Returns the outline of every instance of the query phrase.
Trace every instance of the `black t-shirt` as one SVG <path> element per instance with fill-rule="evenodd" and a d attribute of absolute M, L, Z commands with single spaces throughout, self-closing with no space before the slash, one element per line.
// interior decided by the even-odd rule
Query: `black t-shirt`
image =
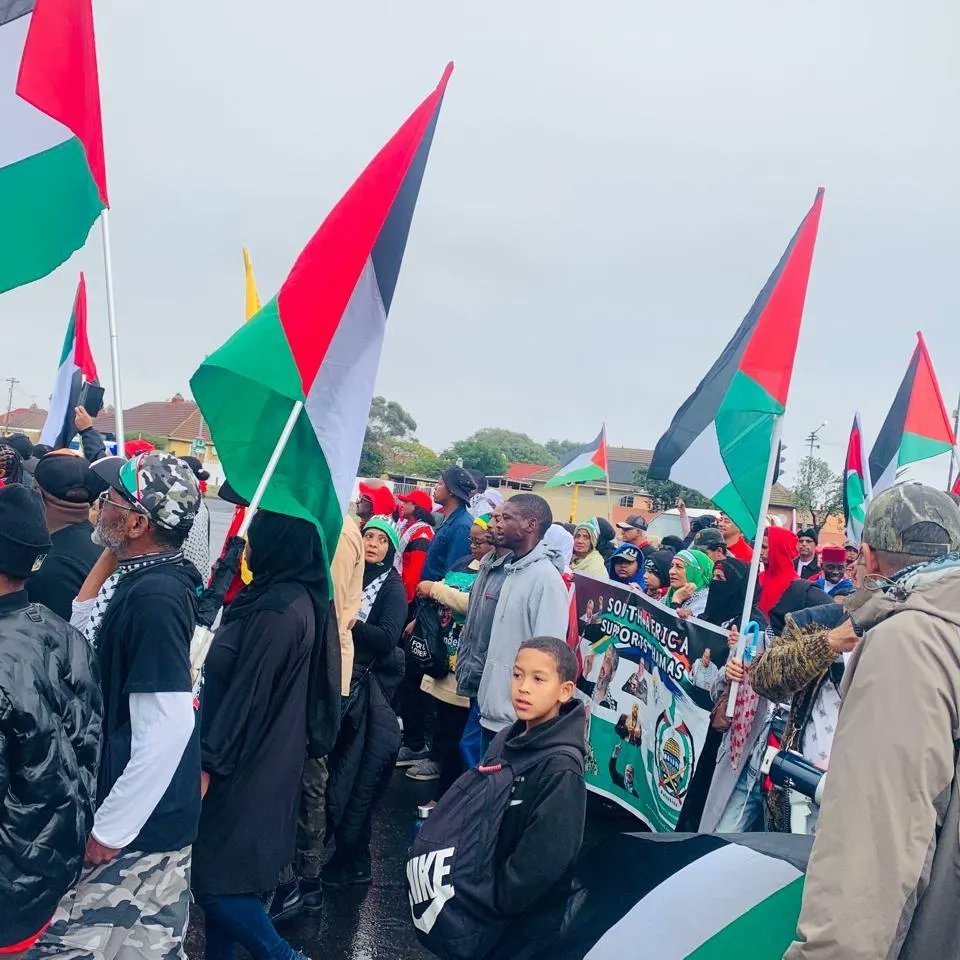
<path fill-rule="evenodd" d="M 104 702 L 103 747 L 98 782 L 98 804 L 103 802 L 130 759 L 131 741 L 129 694 L 191 691 L 189 648 L 195 624 L 197 596 L 202 580 L 189 562 L 164 563 L 127 574 L 119 583 L 97 633 L 97 648 Z M 128 848 L 143 853 L 173 851 L 194 843 L 201 809 L 199 728 L 197 724 L 169 787 L 141 831 Z"/>
<path fill-rule="evenodd" d="M 38 559 L 35 569 L 26 583 L 26 589 L 31 602 L 43 604 L 69 622 L 73 603 L 90 571 L 102 552 L 102 548 L 94 544 L 91 538 L 93 528 L 88 521 L 65 526 L 51 536 L 51 548 L 46 554 Z"/>

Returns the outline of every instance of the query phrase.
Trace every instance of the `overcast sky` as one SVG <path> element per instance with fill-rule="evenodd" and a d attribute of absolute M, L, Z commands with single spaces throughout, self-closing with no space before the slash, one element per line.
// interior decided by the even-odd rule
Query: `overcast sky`
<path fill-rule="evenodd" d="M 839 468 L 853 410 L 859 404 L 872 441 L 908 362 L 917 328 L 924 331 L 951 410 L 960 387 L 957 223 L 960 219 L 960 70 L 955 52 L 960 16 L 957 0 L 932 0 L 921 7 L 891 0 L 782 0 L 693 4 L 554 0 L 473 4 L 379 0 L 337 4 L 312 0 L 167 0 L 163 5 L 97 0 L 96 11 L 125 406 L 183 391 L 194 369 L 243 319 L 241 244 L 250 246 L 262 298 L 273 295 L 305 242 L 372 155 L 437 81 L 447 60 L 455 61 L 388 325 L 377 390 L 412 412 L 423 441 L 438 448 L 483 426 L 513 427 L 536 438 L 591 439 L 605 418 L 611 444 L 651 447 L 735 330 L 822 184 L 826 195 L 785 430 L 790 462 L 800 459 L 802 437 L 826 418 L 823 453 Z M 110 379 L 100 239 L 95 227 L 86 248 L 52 276 L 0 297 L 0 377 L 17 376 L 16 403 L 47 403 L 79 268 L 87 270 L 92 344 L 104 381 Z"/>

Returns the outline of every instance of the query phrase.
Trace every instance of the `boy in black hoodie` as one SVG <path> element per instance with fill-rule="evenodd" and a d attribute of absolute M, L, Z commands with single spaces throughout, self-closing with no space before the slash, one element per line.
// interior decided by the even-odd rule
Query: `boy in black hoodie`
<path fill-rule="evenodd" d="M 583 757 L 585 746 L 585 716 L 582 704 L 572 699 L 578 667 L 573 651 L 560 639 L 540 636 L 522 643 L 513 668 L 512 700 L 518 721 L 496 738 L 489 755 L 514 764 L 527 759 L 532 752 L 544 752 L 544 760 L 514 780 L 510 805 L 502 821 L 495 854 L 497 909 L 510 918 L 522 914 L 563 877 L 578 855 L 583 837 L 586 801 L 586 790 L 583 777 Z M 555 751 L 558 746 L 568 747 L 575 755 Z"/>

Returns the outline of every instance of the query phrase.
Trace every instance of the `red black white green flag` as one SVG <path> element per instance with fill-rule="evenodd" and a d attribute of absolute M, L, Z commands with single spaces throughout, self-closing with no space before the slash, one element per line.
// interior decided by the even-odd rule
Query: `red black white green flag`
<path fill-rule="evenodd" d="M 606 479 L 608 472 L 608 461 L 607 444 L 604 425 L 595 441 L 567 454 L 557 472 L 544 486 L 551 487 Z"/>
<path fill-rule="evenodd" d="M 933 367 L 922 334 L 917 332 L 918 342 L 905 375 L 870 454 L 869 467 L 874 494 L 878 493 L 895 483 L 898 471 L 907 465 L 946 453 L 954 448 L 956 440 Z"/>
<path fill-rule="evenodd" d="M 854 418 L 848 445 L 844 473 L 843 497 L 847 539 L 856 544 L 860 544 L 866 509 L 872 494 L 872 490 L 867 462 L 865 442 L 859 411 Z"/>
<path fill-rule="evenodd" d="M 820 188 L 814 202 L 775 269 L 734 336 L 698 387 L 682 406 L 658 444 L 649 469 L 650 478 L 669 480 L 701 492 L 732 518 L 750 540 L 756 536 L 777 417 L 783 415 L 787 401 L 824 191 Z"/>
<path fill-rule="evenodd" d="M 230 483 L 240 496 L 250 501 L 297 400 L 305 403 L 261 503 L 264 509 L 316 521 L 329 560 L 332 556 L 355 479 L 385 331 L 385 326 L 446 85 L 452 70 L 450 63 L 437 87 L 415 110 L 336 205 L 304 249 L 277 295 L 202 364 L 190 382 Z"/>
<path fill-rule="evenodd" d="M 31 282 L 51 272 L 84 244 L 93 222 L 108 203 L 101 124 L 98 76 L 91 0 L 0 0 L 0 245 L 0 292 Z"/>

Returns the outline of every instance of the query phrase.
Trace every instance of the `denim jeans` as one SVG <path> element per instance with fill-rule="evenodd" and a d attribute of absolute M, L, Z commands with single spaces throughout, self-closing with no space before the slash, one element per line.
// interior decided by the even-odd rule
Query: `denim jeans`
<path fill-rule="evenodd" d="M 205 917 L 205 960 L 234 960 L 237 944 L 241 945 L 256 960 L 294 960 L 298 955 L 293 949 L 276 931 L 269 917 L 264 899 L 255 895 L 196 895 L 197 904 L 203 909 Z"/>
<path fill-rule="evenodd" d="M 761 777 L 751 770 L 749 762 L 739 777 L 726 806 L 713 832 L 720 833 L 761 832 L 765 831 L 764 797 L 761 788 Z"/>

